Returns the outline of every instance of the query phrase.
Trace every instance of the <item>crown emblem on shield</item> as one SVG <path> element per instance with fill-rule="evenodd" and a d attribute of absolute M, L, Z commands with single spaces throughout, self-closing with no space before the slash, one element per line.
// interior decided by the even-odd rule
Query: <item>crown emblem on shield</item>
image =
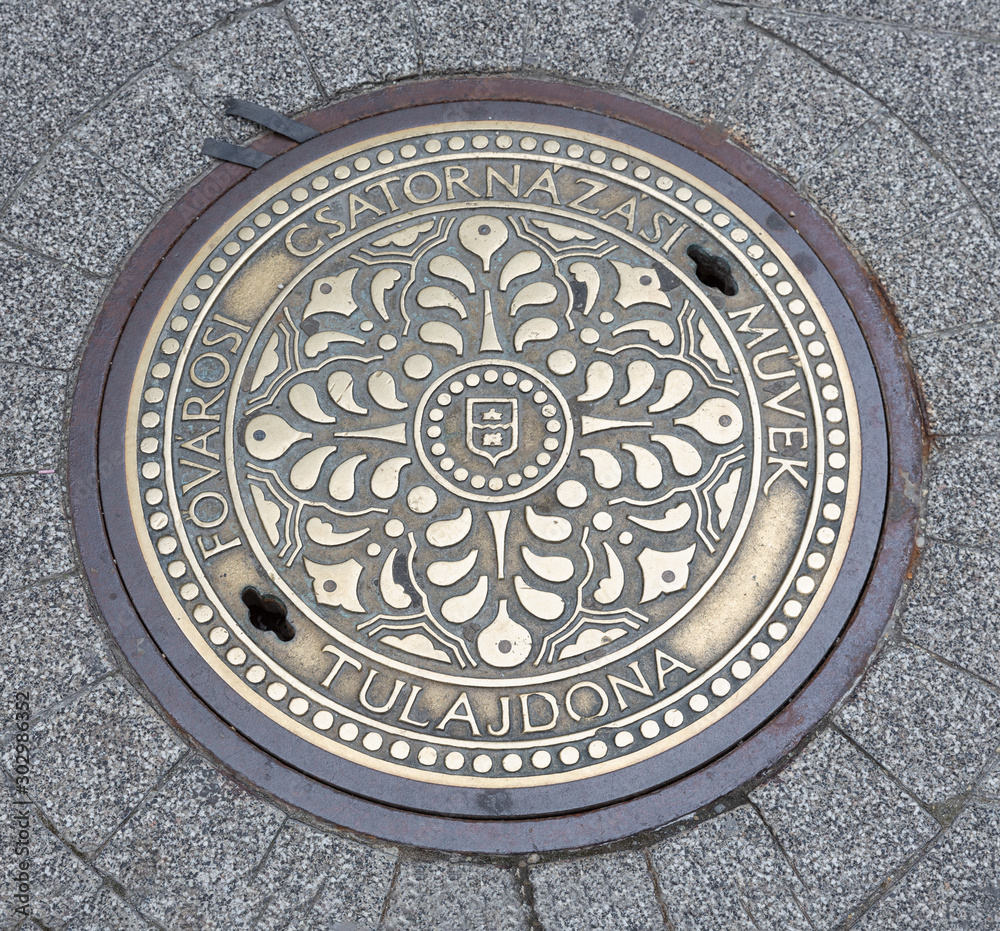
<path fill-rule="evenodd" d="M 466 445 L 471 452 L 488 459 L 494 467 L 499 460 L 514 453 L 518 447 L 518 402 L 516 398 L 481 398 L 473 399 L 466 399 Z"/>

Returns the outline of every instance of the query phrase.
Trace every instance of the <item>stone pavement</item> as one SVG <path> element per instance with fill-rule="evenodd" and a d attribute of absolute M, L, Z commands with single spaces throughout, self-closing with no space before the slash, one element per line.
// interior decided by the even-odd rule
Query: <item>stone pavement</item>
<path fill-rule="evenodd" d="M 719 4 L 681 0 L 507 0 L 503 3 L 454 0 L 165 0 L 156 4 L 7 0 L 0 4 L 0 281 L 0 626 L 4 645 L 0 717 L 3 852 L 0 927 L 75 931 L 190 929 L 330 931 L 343 922 L 367 929 L 606 931 L 661 929 L 987 929 L 1000 927 L 1000 574 L 995 528 L 1000 524 L 1000 240 L 1000 26 L 991 0 L 760 0 Z M 507 861 L 435 856 L 346 836 L 264 800 L 216 769 L 163 720 L 131 680 L 89 602 L 66 513 L 66 419 L 82 345 L 103 297 L 129 250 L 176 196 L 209 168 L 199 148 L 206 134 L 245 142 L 254 128 L 222 116 L 222 99 L 235 94 L 294 115 L 382 83 L 445 74 L 501 71 L 603 86 L 721 128 L 823 209 L 885 285 L 922 387 L 931 446 L 918 560 L 877 659 L 853 692 L 779 770 L 699 815 L 608 849 Z M 13 806 L 15 692 L 30 692 L 33 805 Z M 13 839 L 26 812 L 31 831 L 33 919 L 16 913 Z"/>

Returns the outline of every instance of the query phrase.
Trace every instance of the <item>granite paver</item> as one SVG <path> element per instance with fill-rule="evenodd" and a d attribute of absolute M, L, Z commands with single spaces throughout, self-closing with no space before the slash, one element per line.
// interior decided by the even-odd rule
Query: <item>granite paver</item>
<path fill-rule="evenodd" d="M 924 394 L 930 431 L 938 435 L 962 435 L 992 433 L 1000 429 L 1000 359 L 996 351 L 1000 334 L 1000 327 L 991 325 L 975 328 L 963 328 L 944 335 L 930 336 L 912 340 L 909 345 L 912 362 Z"/>
<path fill-rule="evenodd" d="M 0 511 L 0 595 L 10 590 L 22 588 L 42 579 L 64 573 L 72 568 L 71 545 L 71 526 L 65 513 L 63 499 L 64 491 L 61 477 L 57 474 L 0 476 L 0 499 L 6 503 Z"/>
<path fill-rule="evenodd" d="M 1000 687 L 1000 553 L 994 550 L 967 549 L 931 539 L 924 550 L 922 562 L 917 568 L 902 617 L 902 626 L 905 636 L 928 650 Z"/>
<path fill-rule="evenodd" d="M 246 99 L 283 112 L 295 112 L 321 102 L 322 94 L 313 77 L 307 60 L 287 18 L 278 10 L 266 8 L 250 13 L 209 33 L 170 55 L 170 61 L 190 79 L 192 88 L 214 116 L 223 119 L 224 101 L 231 97 Z M 237 138 L 244 139 L 260 134 L 260 127 L 245 121 L 225 117 L 227 125 Z"/>
<path fill-rule="evenodd" d="M 81 900 L 78 911 L 65 927 L 63 931 L 154 931 L 154 925 L 144 918 L 115 893 L 109 886 L 104 885 L 95 894 Z"/>
<path fill-rule="evenodd" d="M 842 736 L 831 730 L 820 733 L 805 752 L 774 778 L 750 793 L 804 883 L 801 904 L 818 927 L 832 927 L 845 917 L 932 837 L 940 826 L 914 800 Z"/>
<path fill-rule="evenodd" d="M 518 894 L 514 872 L 509 869 L 440 860 L 434 862 L 428 861 L 402 860 L 383 925 L 384 931 L 464 931 L 487 927 L 494 931 L 529 931 L 527 909 Z"/>
<path fill-rule="evenodd" d="M 207 136 L 225 137 L 226 130 L 221 120 L 213 116 L 180 76 L 165 65 L 161 64 L 148 70 L 73 130 L 73 136 L 84 146 L 154 195 L 163 197 L 205 169 L 208 163 L 200 150 Z"/>
<path fill-rule="evenodd" d="M 59 261 L 50 260 L 0 242 L 0 278 L 5 283 L 0 292 L 0 312 L 6 324 L 0 328 L 0 356 L 5 362 L 24 364 L 50 369 L 71 369 L 75 367 L 82 340 L 92 317 L 96 314 L 100 295 L 105 285 L 103 281 L 89 277 Z"/>
<path fill-rule="evenodd" d="M 332 927 L 339 921 L 354 921 L 367 928 L 374 928 L 378 925 L 395 865 L 395 857 L 386 852 L 331 834 L 326 834 L 298 822 L 288 821 L 283 826 L 256 880 L 267 896 L 266 903 L 257 920 L 254 931 L 283 931 L 291 922 L 303 924 L 307 928 Z"/>
<path fill-rule="evenodd" d="M 34 723 L 30 733 L 34 772 L 30 793 L 59 834 L 82 853 L 93 853 L 115 830 L 162 776 L 188 749 L 127 682 L 117 675 L 107 679 Z M 12 772 L 14 749 L 9 743 L 3 752 L 3 764 Z M 123 745 L 130 748 L 128 755 L 116 752 Z"/>
<path fill-rule="evenodd" d="M 906 645 L 884 651 L 848 704 L 837 714 L 837 724 L 922 801 L 934 803 L 968 793 L 990 761 L 1000 738 L 1000 694 L 976 678 L 944 664 L 922 650 Z"/>
<path fill-rule="evenodd" d="M 1000 484 L 1000 440 L 993 437 L 976 438 L 943 438 L 934 443 L 929 460 L 925 513 L 927 535 L 958 545 L 977 546 L 992 549 L 997 545 L 996 528 L 1000 522 L 1000 499 L 995 490 Z"/>
<path fill-rule="evenodd" d="M 653 99 L 692 118 L 704 120 L 721 118 L 738 92 L 750 81 L 754 69 L 768 48 L 768 41 L 758 33 L 726 16 L 719 16 L 682 0 L 667 0 L 656 4 L 623 83 L 631 91 Z"/>
<path fill-rule="evenodd" d="M 828 155 L 875 112 L 877 104 L 855 87 L 797 52 L 779 45 L 771 50 L 727 121 L 732 132 L 744 145 L 794 180 L 798 180 L 816 163 Z"/>
<path fill-rule="evenodd" d="M 6 387 L 0 398 L 0 473 L 37 470 L 55 467 L 61 454 L 61 444 L 63 428 L 63 406 L 66 389 L 66 376 L 62 373 L 20 365 L 0 364 L 0 382 Z"/>
<path fill-rule="evenodd" d="M 640 852 L 621 851 L 616 853 L 569 861 L 557 861 L 530 869 L 530 875 L 534 890 L 535 910 L 546 931 L 601 931 L 612 928 L 622 931 L 662 931 L 665 927 L 663 917 L 645 859 Z"/>
<path fill-rule="evenodd" d="M 180 931 L 237 931 L 251 927 L 251 921 L 263 904 L 264 890 L 251 878 L 284 818 L 278 810 L 193 756 L 182 763 L 162 786 L 104 846 L 95 864 L 131 892 L 141 914 Z"/>
<path fill-rule="evenodd" d="M 174 0 L 124 7 L 116 0 L 95 0 L 87 3 L 57 0 L 44 4 L 0 3 L 0 33 L 4 38 L 4 54 L 0 59 L 0 106 L 7 120 L 0 136 L 0 202 L 8 196 L 36 160 L 43 156 L 77 118 L 175 45 L 192 38 L 225 15 L 256 4 L 261 0 Z"/>
<path fill-rule="evenodd" d="M 98 628 L 98 621 L 91 612 L 84 583 L 80 579 L 68 578 L 38 584 L 0 597 L 0 638 L 6 647 L 2 681 L 9 695 L 23 690 L 28 693 L 32 714 L 37 715 L 115 670 L 115 661 Z M 14 719 L 11 702 L 0 703 L 0 731 L 6 731 Z"/>
<path fill-rule="evenodd" d="M 653 861 L 659 875 L 659 884 L 675 931 L 714 931 L 724 927 L 736 931 L 805 931 L 811 927 L 801 905 L 805 890 L 755 810 L 748 804 L 662 842 L 652 850 Z"/>
<path fill-rule="evenodd" d="M 23 908 L 49 928 L 58 928 L 78 914 L 81 902 L 101 886 L 101 877 L 66 845 L 51 833 L 31 804 L 22 804 L 25 797 L 14 790 L 4 777 L 0 782 L 0 831 L 5 842 L 0 846 L 0 928 L 7 929 L 21 925 L 26 913 L 17 909 Z M 18 895 L 27 896 L 27 901 L 17 899 Z M 23 882 L 27 890 L 20 889 Z"/>
<path fill-rule="evenodd" d="M 927 225 L 936 218 L 952 212 L 968 203 L 968 195 L 950 172 L 933 158 L 901 122 L 896 119 L 877 114 L 831 157 L 818 165 L 805 181 L 809 192 L 861 249 L 873 249 L 889 239 L 904 238 L 914 227 Z"/>
<path fill-rule="evenodd" d="M 501 4 L 480 0 L 422 0 L 413 4 L 413 15 L 424 71 L 429 73 L 462 70 L 478 72 L 515 70 L 520 67 L 523 58 L 525 30 L 527 26 L 529 6 L 528 0 L 510 0 Z"/>
<path fill-rule="evenodd" d="M 653 6 L 648 0 L 613 0 L 597 5 L 584 0 L 536 0 L 531 7 L 524 51 L 524 64 L 527 68 L 536 69 L 607 84 L 621 80 Z"/>
<path fill-rule="evenodd" d="M 156 205 L 147 193 L 123 175 L 114 171 L 102 160 L 80 148 L 75 142 L 66 141 L 56 148 L 39 170 L 19 192 L 0 221 L 0 232 L 17 242 L 56 258 L 69 258 L 77 265 L 97 275 L 108 275 L 153 217 Z"/>
<path fill-rule="evenodd" d="M 894 302 L 896 314 L 908 334 L 913 336 L 960 327 L 964 328 L 996 320 L 1000 315 L 1000 291 L 997 287 L 997 270 L 1000 265 L 1000 241 L 988 220 L 979 210 L 968 208 L 914 230 L 902 239 L 878 244 L 868 258 Z M 924 384 L 932 384 L 929 376 Z"/>
<path fill-rule="evenodd" d="M 874 4 L 868 0 L 752 0 L 753 6 L 772 7 L 788 12 L 816 13 L 862 20 L 862 26 L 875 21 L 934 29 L 955 29 L 996 35 L 997 23 L 989 0 L 951 0 L 947 3 L 929 3 L 924 0 L 887 0 Z"/>
<path fill-rule="evenodd" d="M 995 927 L 1000 903 L 1000 807 L 974 804 L 964 811 L 923 860 L 918 864 L 879 902 L 863 917 L 856 927 L 862 931 L 882 931 L 895 928 L 960 929 L 971 931 L 983 931 Z"/>
<path fill-rule="evenodd" d="M 405 0 L 350 0 L 339 7 L 339 16 L 331 18 L 326 0 L 289 0 L 288 12 L 297 29 L 297 33 L 326 94 L 334 97 L 361 86 L 398 79 L 416 74 L 419 70 L 418 53 L 409 3 Z"/>

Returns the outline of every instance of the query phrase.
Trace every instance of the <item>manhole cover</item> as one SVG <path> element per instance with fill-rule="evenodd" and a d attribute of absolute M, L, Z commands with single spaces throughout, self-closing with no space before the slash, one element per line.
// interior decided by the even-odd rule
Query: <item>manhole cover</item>
<path fill-rule="evenodd" d="M 515 820 L 601 806 L 655 789 L 703 766 L 759 728 L 807 680 L 847 624 L 872 563 L 886 495 L 886 437 L 875 371 L 851 312 L 819 260 L 787 223 L 731 177 L 684 149 L 632 126 L 551 107 L 484 102 L 400 111 L 325 134 L 277 159 L 226 194 L 172 246 L 136 302 L 114 361 L 101 419 L 100 486 L 112 551 L 145 633 L 192 691 L 242 736 L 311 781 L 377 802 L 438 816 Z"/>

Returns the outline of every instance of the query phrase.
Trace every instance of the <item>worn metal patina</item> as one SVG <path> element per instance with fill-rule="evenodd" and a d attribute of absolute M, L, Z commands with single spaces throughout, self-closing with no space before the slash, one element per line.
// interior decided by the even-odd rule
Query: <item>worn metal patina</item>
<path fill-rule="evenodd" d="M 723 725 L 782 664 L 811 628 L 840 571 L 856 514 L 862 458 L 855 390 L 837 335 L 803 273 L 757 222 L 700 179 L 654 155 L 600 136 L 550 125 L 467 121 L 393 132 L 333 151 L 287 174 L 220 223 L 174 280 L 146 340 L 129 398 L 126 436 L 129 501 L 145 563 L 176 624 L 228 688 L 295 736 L 335 757 L 422 783 L 504 790 L 588 780 L 670 752 L 702 731 Z"/>

